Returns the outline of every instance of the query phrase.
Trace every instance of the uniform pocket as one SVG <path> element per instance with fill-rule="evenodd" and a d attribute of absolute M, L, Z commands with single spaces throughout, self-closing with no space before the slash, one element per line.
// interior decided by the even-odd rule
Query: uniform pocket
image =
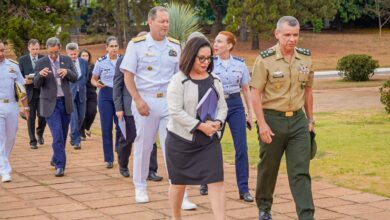
<path fill-rule="evenodd" d="M 298 80 L 301 82 L 307 82 L 309 79 L 309 74 L 303 73 L 304 72 L 299 72 L 298 76 Z"/>

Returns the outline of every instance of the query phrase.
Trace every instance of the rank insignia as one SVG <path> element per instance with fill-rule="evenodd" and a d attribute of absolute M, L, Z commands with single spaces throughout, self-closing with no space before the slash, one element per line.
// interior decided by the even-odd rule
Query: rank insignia
<path fill-rule="evenodd" d="M 16 72 L 15 68 L 11 67 L 9 69 L 10 74 L 11 73 L 16 73 Z"/>
<path fill-rule="evenodd" d="M 177 56 L 177 52 L 173 49 L 172 48 L 169 52 L 169 56 L 176 57 Z"/>
<path fill-rule="evenodd" d="M 147 69 L 149 71 L 153 70 L 152 66 L 148 66 Z"/>

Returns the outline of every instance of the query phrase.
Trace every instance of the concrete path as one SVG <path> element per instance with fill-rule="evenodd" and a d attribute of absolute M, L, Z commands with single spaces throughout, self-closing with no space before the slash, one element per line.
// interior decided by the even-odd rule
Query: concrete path
<path fill-rule="evenodd" d="M 152 202 L 145 204 L 136 204 L 134 200 L 134 188 L 130 178 L 123 178 L 119 173 L 117 164 L 111 169 L 106 169 L 103 162 L 100 136 L 95 134 L 85 142 L 82 143 L 82 149 L 77 151 L 67 145 L 67 156 L 68 162 L 65 177 L 59 178 L 54 177 L 54 169 L 49 164 L 52 151 L 50 146 L 51 138 L 47 130 L 45 134 L 45 144 L 37 150 L 31 150 L 28 146 L 28 139 L 25 121 L 20 120 L 17 142 L 11 157 L 11 163 L 13 167 L 12 182 L 0 184 L 0 219 L 26 219 L 30 220 L 39 219 L 126 219 L 144 220 L 153 219 L 169 219 L 170 210 L 167 198 L 168 181 L 160 150 L 159 154 L 159 173 L 165 177 L 162 182 L 149 182 L 149 194 Z M 313 181 L 313 187 L 316 209 L 316 219 L 364 219 L 381 220 L 390 219 L 390 199 L 383 197 L 339 187 L 327 183 L 323 181 Z M 225 164 L 227 219 L 257 219 L 258 213 L 255 203 L 248 203 L 238 200 L 238 194 L 235 179 L 234 166 Z M 296 219 L 295 209 L 289 189 L 286 175 L 280 175 L 277 183 L 273 211 L 274 220 Z M 193 186 L 190 190 L 190 199 L 200 207 L 195 211 L 183 211 L 184 219 L 198 219 L 202 220 L 213 219 L 208 198 L 198 194 L 198 187 Z M 250 169 L 250 190 L 254 193 L 256 178 L 256 169 Z"/>

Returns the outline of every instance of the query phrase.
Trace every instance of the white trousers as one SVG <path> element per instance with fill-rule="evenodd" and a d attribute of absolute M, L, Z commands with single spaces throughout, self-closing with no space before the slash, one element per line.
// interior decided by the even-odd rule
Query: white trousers
<path fill-rule="evenodd" d="M 163 154 L 165 161 L 165 141 L 167 133 L 166 127 L 169 120 L 169 115 L 166 97 L 161 98 L 147 97 L 143 97 L 143 100 L 146 102 L 150 109 L 150 113 L 149 116 L 141 116 L 138 111 L 134 102 L 132 104 L 132 111 L 134 118 L 136 127 L 136 131 L 137 135 L 134 142 L 133 159 L 133 182 L 136 189 L 147 189 L 147 178 L 149 170 L 150 157 L 153 146 L 156 140 L 156 136 L 158 131 L 160 144 Z"/>
<path fill-rule="evenodd" d="M 9 156 L 15 143 L 17 128 L 18 130 L 18 116 L 19 110 L 18 106 L 16 102 L 9 103 L 0 103 L 0 175 L 10 174 L 11 168 L 9 161 Z"/>

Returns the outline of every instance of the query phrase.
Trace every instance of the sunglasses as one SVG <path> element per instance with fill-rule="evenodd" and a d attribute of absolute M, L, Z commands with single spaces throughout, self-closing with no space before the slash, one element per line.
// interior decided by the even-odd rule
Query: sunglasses
<path fill-rule="evenodd" d="M 206 61 L 210 63 L 212 58 L 211 56 L 206 57 L 204 56 L 197 56 L 198 60 L 199 58 L 200 63 L 205 63 Z"/>

